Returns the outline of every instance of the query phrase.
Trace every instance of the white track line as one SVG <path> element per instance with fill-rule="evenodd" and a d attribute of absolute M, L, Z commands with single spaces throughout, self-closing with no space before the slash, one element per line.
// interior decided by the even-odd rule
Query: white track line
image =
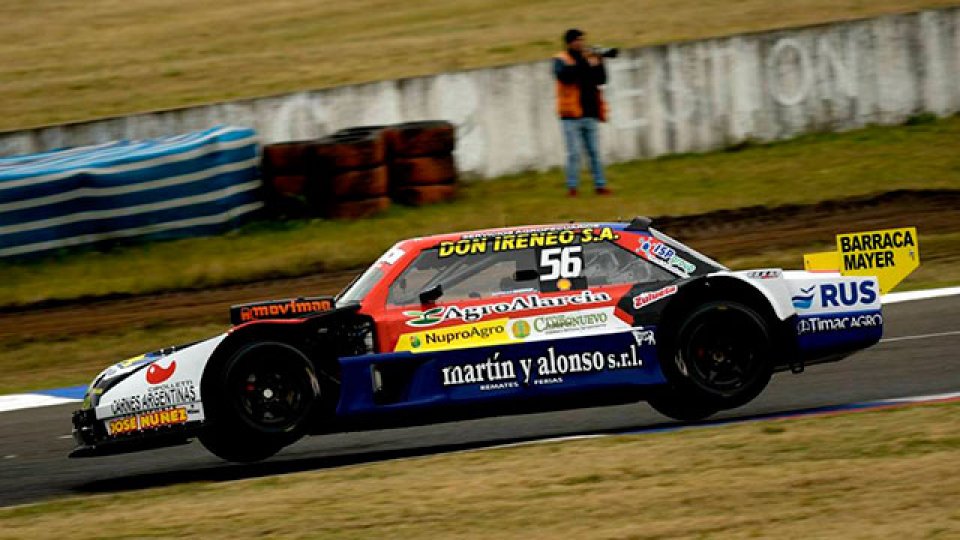
<path fill-rule="evenodd" d="M 5 412 L 24 409 L 42 407 L 82 401 L 74 399 L 54 397 L 41 394 L 15 394 L 13 395 L 0 396 L 0 412 Z"/>
<path fill-rule="evenodd" d="M 955 295 L 960 295 L 960 287 L 947 287 L 949 288 L 932 289 L 924 290 L 889 293 L 882 296 L 881 301 L 884 304 L 890 304 L 908 301 L 929 299 Z"/>
<path fill-rule="evenodd" d="M 960 330 L 956 331 L 952 331 L 919 335 L 903 336 L 888 338 L 884 338 L 880 340 L 881 343 L 885 343 L 902 341 L 931 338 L 949 336 L 960 335 Z"/>

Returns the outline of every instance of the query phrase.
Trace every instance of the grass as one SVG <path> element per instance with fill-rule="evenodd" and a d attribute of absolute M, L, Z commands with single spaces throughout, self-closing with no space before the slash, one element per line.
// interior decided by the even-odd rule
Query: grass
<path fill-rule="evenodd" d="M 598 0 L 588 3 L 571 0 L 529 0 L 507 3 L 490 0 L 424 0 L 417 2 L 358 0 L 347 2 L 220 0 L 197 2 L 158 0 L 91 0 L 83 3 L 54 0 L 4 0 L 0 12 L 0 101 L 4 106 L 0 129 L 12 129 L 338 85 L 547 58 L 558 48 L 561 31 L 571 26 L 583 27 L 596 42 L 626 47 L 956 5 L 956 0 L 800 0 L 786 3 L 776 0 Z"/>
<path fill-rule="evenodd" d="M 190 327 L 175 327 L 155 326 L 117 330 L 77 336 L 30 338 L 0 340 L 0 362 L 6 374 L 0 382 L 0 395 L 40 389 L 57 388 L 89 383 L 98 372 L 113 364 L 145 352 L 177 344 L 187 343 L 214 336 L 226 330 L 229 325 L 209 323 Z"/>
<path fill-rule="evenodd" d="M 588 194 L 573 201 L 564 197 L 560 172 L 530 173 L 467 185 L 455 203 L 415 209 L 396 207 L 380 217 L 353 222 L 314 220 L 257 223 L 224 236 L 142 244 L 101 252 L 72 252 L 28 263 L 0 263 L 0 306 L 28 304 L 49 299 L 66 299 L 113 293 L 141 293 L 213 286 L 275 277 L 304 275 L 320 271 L 354 268 L 369 263 L 394 242 L 403 238 L 470 228 L 575 220 L 627 219 L 636 215 L 680 215 L 741 206 L 806 203 L 904 188 L 960 188 L 960 116 L 943 120 L 896 127 L 873 127 L 841 134 L 818 134 L 783 143 L 749 147 L 735 151 L 676 156 L 614 165 L 607 168 L 615 196 L 603 199 Z"/>
<path fill-rule="evenodd" d="M 960 451 L 956 427 L 960 417 L 960 404 L 955 403 L 832 416 L 508 448 L 400 460 L 231 482 L 185 484 L 133 492 L 77 497 L 0 510 L 0 538 L 177 537 L 233 538 L 241 530 L 244 536 L 350 538 L 681 538 L 723 537 L 728 538 L 946 538 L 960 536 L 960 477 L 955 473 Z"/>

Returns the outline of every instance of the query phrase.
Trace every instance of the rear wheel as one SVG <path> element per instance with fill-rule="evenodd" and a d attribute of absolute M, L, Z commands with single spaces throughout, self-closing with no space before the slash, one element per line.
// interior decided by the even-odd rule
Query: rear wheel
<path fill-rule="evenodd" d="M 698 307 L 680 324 L 671 359 L 661 364 L 669 386 L 650 399 L 651 406 L 669 417 L 684 421 L 699 420 L 720 410 L 738 407 L 754 399 L 767 385 L 772 374 L 772 358 L 773 344 L 768 324 L 755 310 L 743 304 L 729 301 L 713 301 Z"/>
<path fill-rule="evenodd" d="M 315 373 L 309 359 L 299 350 L 287 344 L 278 342 L 254 342 L 239 348 L 205 386 L 205 405 L 207 416 L 207 426 L 199 438 L 206 448 L 216 455 L 228 461 L 243 462 L 258 461 L 269 457 L 301 437 L 319 396 L 319 387 Z"/>

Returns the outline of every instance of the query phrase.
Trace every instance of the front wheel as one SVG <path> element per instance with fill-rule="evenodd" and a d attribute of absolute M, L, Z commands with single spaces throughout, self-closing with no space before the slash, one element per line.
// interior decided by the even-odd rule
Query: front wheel
<path fill-rule="evenodd" d="M 712 301 L 699 306 L 680 323 L 669 359 L 661 364 L 669 385 L 650 399 L 651 406 L 669 417 L 685 421 L 702 419 L 720 410 L 738 407 L 754 399 L 767 386 L 773 371 L 772 353 L 773 343 L 768 324 L 756 311 L 745 305 L 730 301 Z"/>
<path fill-rule="evenodd" d="M 204 403 L 207 415 L 207 425 L 198 438 L 208 450 L 225 460 L 237 462 L 251 462 L 266 459 L 301 437 L 319 396 L 319 385 L 311 362 L 299 349 L 282 342 L 253 342 L 240 347 L 211 377 L 205 387 Z"/>

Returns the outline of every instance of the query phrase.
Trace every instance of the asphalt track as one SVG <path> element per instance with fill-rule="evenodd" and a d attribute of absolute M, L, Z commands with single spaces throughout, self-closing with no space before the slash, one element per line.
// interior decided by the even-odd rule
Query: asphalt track
<path fill-rule="evenodd" d="M 70 413 L 78 404 L 71 404 L 0 413 L 0 507 L 53 497 L 109 492 L 202 481 L 220 481 L 325 468 L 548 438 L 589 434 L 630 432 L 672 425 L 644 404 L 487 419 L 412 428 L 306 438 L 265 463 L 250 465 L 229 465 L 208 454 L 198 443 L 128 455 L 70 460 L 66 456 L 74 444 L 70 437 Z M 885 341 L 838 363 L 811 367 L 803 375 L 779 374 L 760 397 L 748 405 L 717 416 L 722 419 L 744 418 L 873 400 L 960 391 L 960 296 L 948 297 L 885 305 Z"/>

